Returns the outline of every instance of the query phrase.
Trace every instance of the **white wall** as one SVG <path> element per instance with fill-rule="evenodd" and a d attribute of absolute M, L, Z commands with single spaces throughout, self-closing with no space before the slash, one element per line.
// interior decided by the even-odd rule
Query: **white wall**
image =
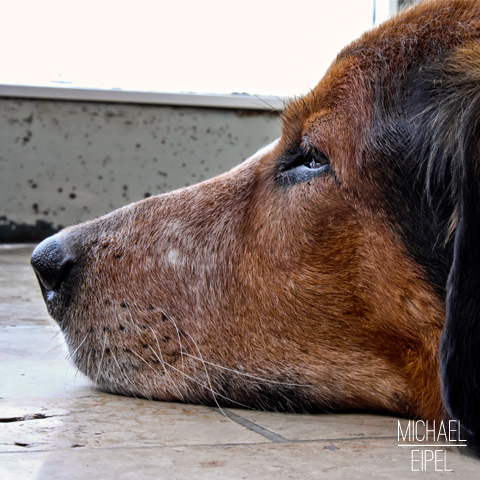
<path fill-rule="evenodd" d="M 34 241 L 45 237 L 60 228 L 96 217 L 128 203 L 153 195 L 195 183 L 224 172 L 242 161 L 280 134 L 279 114 L 258 111 L 116 104 L 0 98 L 0 241 Z"/>

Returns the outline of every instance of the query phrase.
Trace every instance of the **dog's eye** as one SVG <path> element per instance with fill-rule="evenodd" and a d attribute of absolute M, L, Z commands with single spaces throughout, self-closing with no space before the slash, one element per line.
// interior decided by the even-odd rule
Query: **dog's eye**
<path fill-rule="evenodd" d="M 330 161 L 326 155 L 312 147 L 304 145 L 300 145 L 291 150 L 286 154 L 282 156 L 278 165 L 276 177 L 278 181 L 285 185 L 290 185 L 306 181 L 325 172 L 330 171 Z"/>
<path fill-rule="evenodd" d="M 311 160 L 309 158 L 305 164 L 308 168 L 315 169 L 317 169 L 330 164 L 329 160 L 324 154 L 320 152 L 316 152 L 316 153 Z"/>

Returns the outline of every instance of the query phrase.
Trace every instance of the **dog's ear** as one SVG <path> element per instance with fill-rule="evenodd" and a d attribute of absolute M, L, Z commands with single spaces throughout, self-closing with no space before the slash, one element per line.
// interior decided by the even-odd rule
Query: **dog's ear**
<path fill-rule="evenodd" d="M 427 190 L 431 203 L 438 216 L 443 216 L 439 223 L 444 226 L 442 241 L 448 244 L 447 252 L 451 264 L 446 285 L 446 316 L 439 347 L 440 373 L 443 402 L 449 418 L 460 422 L 461 427 L 459 437 L 467 442 L 471 452 L 480 458 L 480 46 L 473 45 L 468 47 L 462 47 L 435 64 L 423 78 L 423 91 L 429 98 L 422 116 L 425 167 Z"/>

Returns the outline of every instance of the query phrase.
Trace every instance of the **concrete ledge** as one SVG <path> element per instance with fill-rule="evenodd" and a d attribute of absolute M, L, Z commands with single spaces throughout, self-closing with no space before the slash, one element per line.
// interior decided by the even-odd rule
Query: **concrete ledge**
<path fill-rule="evenodd" d="M 242 109 L 269 111 L 280 111 L 284 109 L 286 99 L 278 97 L 261 95 L 237 94 L 224 95 L 210 94 L 157 92 L 151 91 L 130 91 L 118 89 L 91 89 L 72 87 L 32 86 L 0 84 L 0 97 L 30 98 L 60 100 L 87 101 L 121 103 L 152 104 L 159 105 L 217 108 Z"/>

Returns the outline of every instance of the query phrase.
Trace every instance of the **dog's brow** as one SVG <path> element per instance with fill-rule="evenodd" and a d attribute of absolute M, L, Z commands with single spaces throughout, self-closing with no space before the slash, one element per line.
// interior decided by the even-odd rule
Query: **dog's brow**
<path fill-rule="evenodd" d="M 338 112 L 322 112 L 312 121 L 307 132 L 313 128 L 320 126 L 324 124 L 329 124 L 336 120 L 338 116 Z"/>
<path fill-rule="evenodd" d="M 285 143 L 289 145 L 297 144 L 301 141 L 303 136 L 307 135 L 315 129 L 323 125 L 328 124 L 334 121 L 336 117 L 336 113 L 324 108 L 317 110 L 312 103 L 312 97 L 314 93 L 313 90 L 309 96 L 303 97 L 288 105 L 282 116 L 283 120 L 282 131 L 282 138 Z"/>
<path fill-rule="evenodd" d="M 298 136 L 302 130 L 303 122 L 308 113 L 305 103 L 298 100 L 294 102 L 289 104 L 285 110 L 282 115 L 283 122 L 282 127 L 284 131 L 288 129 L 290 134 L 294 131 L 296 131 Z"/>

